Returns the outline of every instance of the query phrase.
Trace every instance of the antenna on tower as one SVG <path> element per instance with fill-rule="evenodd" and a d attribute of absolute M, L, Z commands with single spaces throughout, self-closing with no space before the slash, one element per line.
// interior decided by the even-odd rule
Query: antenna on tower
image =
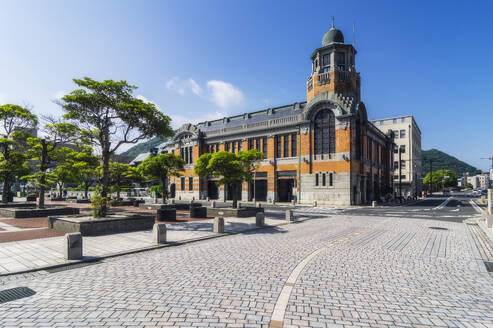
<path fill-rule="evenodd" d="M 334 20 L 334 16 L 332 16 L 332 28 L 335 28 Z"/>

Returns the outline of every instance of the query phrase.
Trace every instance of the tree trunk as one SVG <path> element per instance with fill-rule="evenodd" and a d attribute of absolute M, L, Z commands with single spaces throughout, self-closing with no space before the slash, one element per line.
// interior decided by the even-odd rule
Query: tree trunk
<path fill-rule="evenodd" d="M 85 181 L 84 183 L 84 187 L 85 199 L 88 199 L 88 192 L 89 186 L 88 181 Z"/>
<path fill-rule="evenodd" d="M 63 183 L 59 183 L 59 198 L 62 198 L 63 194 L 62 196 L 63 190 Z"/>
<path fill-rule="evenodd" d="M 167 178 L 165 177 L 163 178 L 161 178 L 162 194 L 162 199 L 164 205 L 166 203 L 167 193 L 167 184 L 166 182 Z"/>
<path fill-rule="evenodd" d="M 45 206 L 45 188 L 46 180 L 47 160 L 47 147 L 46 143 L 44 139 L 41 139 L 42 150 L 41 154 L 40 165 L 40 171 L 41 175 L 39 183 L 40 184 L 39 188 L 38 203 L 38 208 L 44 208 Z"/>
<path fill-rule="evenodd" d="M 233 208 L 236 208 L 237 206 L 237 188 L 238 188 L 237 184 L 233 184 L 232 186 L 233 198 Z"/>
<path fill-rule="evenodd" d="M 106 130 L 104 137 L 102 156 L 103 163 L 102 168 L 102 174 L 101 187 L 102 187 L 100 196 L 107 200 L 108 193 L 109 179 L 109 163 L 110 157 L 109 146 L 110 148 L 108 132 Z M 108 202 L 104 201 L 101 207 L 101 216 L 106 218 L 108 208 L 107 207 L 107 203 Z"/>
<path fill-rule="evenodd" d="M 8 203 L 10 191 L 9 188 L 9 181 L 8 172 L 6 172 L 3 180 L 2 197 L 2 202 L 4 203 Z M 4 152 L 4 157 L 5 161 L 8 161 L 9 157 L 9 152 L 8 145 L 5 145 Z"/>

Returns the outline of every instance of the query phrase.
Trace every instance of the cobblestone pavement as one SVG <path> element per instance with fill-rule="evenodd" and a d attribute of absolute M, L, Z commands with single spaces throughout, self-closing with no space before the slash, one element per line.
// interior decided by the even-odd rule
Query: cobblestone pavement
<path fill-rule="evenodd" d="M 320 327 L 493 327 L 493 281 L 487 273 L 481 272 L 473 251 L 474 244 L 465 224 L 459 222 L 416 219 L 334 215 L 328 217 L 180 246 L 109 259 L 101 263 L 62 272 L 20 276 L 17 280 L 11 277 L 3 281 L 3 290 L 19 287 L 29 287 L 36 295 L 0 304 L 0 327 L 90 327 L 94 326 L 129 327 L 198 327 L 202 326 L 219 327 L 301 326 Z M 284 301 L 285 306 L 280 323 L 272 319 L 274 309 L 281 308 Z"/>

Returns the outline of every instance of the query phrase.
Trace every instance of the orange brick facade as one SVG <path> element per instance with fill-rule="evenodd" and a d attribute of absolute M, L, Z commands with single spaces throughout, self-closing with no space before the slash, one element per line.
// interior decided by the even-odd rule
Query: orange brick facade
<path fill-rule="evenodd" d="M 160 147 L 159 151 L 180 154 L 188 162 L 183 177 L 169 179 L 172 196 L 183 199 L 232 199 L 232 191 L 222 186 L 218 188 L 215 182 L 193 176 L 193 165 L 202 153 L 226 150 L 237 152 L 254 148 L 264 152 L 266 156 L 255 173 L 255 184 L 244 183 L 238 196 L 243 201 L 288 202 L 313 203 L 332 205 L 354 205 L 382 199 L 392 190 L 393 139 L 391 133 L 384 134 L 368 121 L 365 105 L 360 101 L 360 76 L 354 65 L 356 51 L 352 45 L 326 40 L 325 35 L 323 46 L 312 53 L 312 72 L 307 82 L 307 101 L 196 124 L 185 124 L 177 132 L 174 138 Z"/>

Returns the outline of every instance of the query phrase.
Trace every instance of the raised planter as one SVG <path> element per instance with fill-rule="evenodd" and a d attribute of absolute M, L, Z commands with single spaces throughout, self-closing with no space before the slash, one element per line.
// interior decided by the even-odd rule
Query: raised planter
<path fill-rule="evenodd" d="M 157 209 L 157 221 L 175 221 L 176 219 L 176 207 L 173 205 L 165 205 L 164 207 Z"/>
<path fill-rule="evenodd" d="M 153 210 L 155 210 L 163 208 L 170 205 L 163 204 L 145 203 L 141 203 L 140 205 L 139 203 L 139 208 Z"/>
<path fill-rule="evenodd" d="M 27 202 L 34 201 L 34 203 L 37 199 L 37 197 L 35 196 L 27 196 L 26 199 Z"/>
<path fill-rule="evenodd" d="M 191 205 L 197 207 L 195 206 L 200 206 L 203 204 L 199 203 L 197 203 L 191 202 L 193 203 L 187 202 L 176 202 L 172 205 L 175 205 L 177 210 L 190 210 Z"/>
<path fill-rule="evenodd" d="M 68 197 L 67 202 L 72 203 L 90 203 L 90 199 L 75 199 L 69 198 Z"/>
<path fill-rule="evenodd" d="M 138 207 L 141 205 L 139 204 L 143 204 L 146 202 L 143 200 L 133 200 L 133 205 L 134 207 Z"/>
<path fill-rule="evenodd" d="M 36 203 L 32 202 L 10 202 L 8 203 L 0 203 L 0 208 L 34 208 L 36 207 Z"/>
<path fill-rule="evenodd" d="M 207 218 L 207 208 L 202 206 L 191 206 L 190 209 L 190 218 Z"/>
<path fill-rule="evenodd" d="M 90 216 L 53 216 L 49 217 L 49 228 L 65 233 L 80 232 L 83 236 L 100 235 L 136 231 L 153 229 L 152 228 L 155 222 L 155 218 L 153 215 L 131 214 L 120 214 L 116 215 L 110 215 L 104 218 L 94 218 Z"/>
<path fill-rule="evenodd" d="M 19 218 L 47 217 L 53 215 L 70 215 L 79 214 L 80 212 L 78 208 L 74 208 L 57 206 L 52 206 L 41 209 L 32 206 L 30 207 L 22 207 L 0 208 L 0 216 L 6 217 Z"/>
<path fill-rule="evenodd" d="M 244 208 L 217 208 L 207 207 L 207 216 L 212 216 L 217 217 L 215 216 L 228 217 L 255 217 L 257 213 L 261 212 L 265 212 L 263 208 L 246 207 Z"/>
<path fill-rule="evenodd" d="M 125 206 L 133 206 L 134 202 L 129 200 L 121 200 L 116 203 L 113 203 L 112 207 Z"/>

